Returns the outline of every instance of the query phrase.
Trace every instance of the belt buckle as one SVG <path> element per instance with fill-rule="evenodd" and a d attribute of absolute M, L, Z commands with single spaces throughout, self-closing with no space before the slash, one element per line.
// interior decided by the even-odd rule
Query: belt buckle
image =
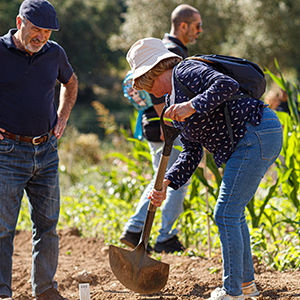
<path fill-rule="evenodd" d="M 50 137 L 50 133 L 46 133 L 46 134 L 34 137 L 33 136 L 32 143 L 34 145 L 39 145 L 40 143 L 48 141 L 49 137 Z M 39 142 L 35 141 L 44 137 L 46 136 L 47 137 L 46 140 L 44 140 Z"/>

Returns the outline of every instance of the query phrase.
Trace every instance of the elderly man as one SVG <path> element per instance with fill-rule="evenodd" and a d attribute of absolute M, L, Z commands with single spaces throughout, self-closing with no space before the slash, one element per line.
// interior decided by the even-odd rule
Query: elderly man
<path fill-rule="evenodd" d="M 28 198 L 29 209 L 32 225 L 32 276 L 31 280 L 33 295 L 39 300 L 57 300 L 64 299 L 57 290 L 57 284 L 53 279 L 56 272 L 58 261 L 58 236 L 56 232 L 56 227 L 59 216 L 60 203 L 57 140 L 62 135 L 77 97 L 78 82 L 64 50 L 55 42 L 49 40 L 52 30 L 59 30 L 59 24 L 54 7 L 47 0 L 26 0 L 21 4 L 16 21 L 17 29 L 12 29 L 5 35 L 0 38 L 0 184 L 0 247 L 1 251 L 0 260 L 0 299 L 11 299 L 12 295 L 11 283 L 12 279 L 12 259 L 15 230 L 24 190 Z M 61 85 L 58 111 L 54 102 L 54 92 L 57 79 Z"/>

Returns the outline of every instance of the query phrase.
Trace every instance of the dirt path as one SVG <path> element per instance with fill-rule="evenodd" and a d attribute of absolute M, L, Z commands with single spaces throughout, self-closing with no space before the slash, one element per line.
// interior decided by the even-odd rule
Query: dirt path
<path fill-rule="evenodd" d="M 138 295 L 123 287 L 111 272 L 108 259 L 108 248 L 101 240 L 94 238 L 80 238 L 75 230 L 70 229 L 59 232 L 60 238 L 60 253 L 58 270 L 55 278 L 59 284 L 59 289 L 63 296 L 71 300 L 79 299 L 79 282 L 90 282 L 91 300 L 104 300 L 108 299 L 119 300 L 136 300 L 195 300 L 208 299 L 211 291 L 221 285 L 222 267 L 219 256 L 209 259 L 194 257 L 182 257 L 174 255 L 162 255 L 162 261 L 170 264 L 170 273 L 168 283 L 161 292 L 150 295 Z M 265 266 L 255 263 L 256 279 L 257 285 L 261 295 L 256 299 L 300 299 L 300 270 L 281 273 L 267 270 Z M 15 240 L 15 250 L 13 260 L 13 281 L 14 299 L 26 300 L 32 298 L 30 281 L 31 261 L 31 233 L 22 231 L 17 234 Z M 214 269 L 216 273 L 209 271 Z"/>

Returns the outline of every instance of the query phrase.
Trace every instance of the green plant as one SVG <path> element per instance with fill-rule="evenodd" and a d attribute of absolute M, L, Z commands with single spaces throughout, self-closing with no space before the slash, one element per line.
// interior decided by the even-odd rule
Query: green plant
<path fill-rule="evenodd" d="M 263 261 L 272 268 L 281 271 L 292 268 L 299 268 L 300 264 L 299 252 L 300 248 L 299 230 L 290 232 L 285 232 L 285 236 L 281 240 L 271 243 L 268 239 L 265 234 L 265 227 L 263 226 L 260 228 L 256 228 L 251 231 L 251 243 L 254 254 L 258 257 L 259 261 Z"/>
<path fill-rule="evenodd" d="M 299 118 L 300 108 L 299 104 L 300 96 L 298 85 L 286 81 L 282 74 L 276 59 L 275 64 L 279 77 L 266 68 L 266 72 L 279 87 L 287 93 L 290 115 L 283 112 L 276 112 L 283 126 L 283 146 L 280 157 L 276 161 L 275 169 L 276 179 L 268 186 L 265 181 L 261 186 L 268 189 L 268 192 L 264 198 L 257 201 L 254 197 L 247 206 L 251 216 L 254 235 L 256 241 L 253 245 L 255 253 L 261 260 L 265 260 L 270 266 L 276 269 L 281 270 L 291 267 L 299 267 L 299 261 L 297 253 L 299 250 L 299 241 L 300 207 L 299 203 L 300 171 L 300 127 Z M 269 226 L 264 226 L 260 231 L 256 231 L 262 222 L 267 222 Z M 268 241 L 266 238 L 262 231 L 268 232 Z M 286 226 L 292 229 L 287 233 L 285 230 Z M 299 100 L 296 103 L 295 99 Z"/>
<path fill-rule="evenodd" d="M 96 142 L 91 147 L 91 152 L 87 148 L 91 142 L 89 136 L 67 131 L 64 140 L 60 140 L 61 162 L 66 163 L 68 159 L 69 151 L 72 151 L 72 172 L 76 171 L 77 179 L 71 182 L 70 186 L 66 186 L 66 182 L 62 180 L 61 213 L 59 223 L 59 229 L 66 227 L 77 227 L 84 236 L 96 236 L 104 239 L 107 243 L 122 246 L 118 239 L 125 223 L 133 213 L 144 189 L 151 179 L 153 175 L 150 156 L 147 142 L 130 138 L 128 132 L 122 131 L 122 135 L 116 126 L 117 142 L 111 142 L 115 137 L 113 131 L 98 147 Z M 299 268 L 299 260 L 296 254 L 299 250 L 300 240 L 299 227 L 300 213 L 296 202 L 289 198 L 289 194 L 285 189 L 292 184 L 290 177 L 292 173 L 298 171 L 286 164 L 283 155 L 279 164 L 274 164 L 262 181 L 255 196 L 251 201 L 246 212 L 246 217 L 250 225 L 253 252 L 259 259 L 275 269 Z M 184 210 L 175 225 L 179 230 L 180 238 L 189 249 L 184 255 L 207 255 L 208 243 L 210 242 L 214 253 L 220 253 L 220 246 L 217 227 L 214 222 L 213 211 L 218 195 L 224 168 L 216 168 L 211 154 L 207 154 L 206 165 L 202 162 L 192 178 L 184 204 Z M 26 201 L 23 201 L 18 225 L 18 229 L 30 229 L 30 221 Z M 160 226 L 161 216 L 161 210 L 157 209 L 150 237 L 150 243 L 156 238 Z M 76 138 L 80 141 L 89 141 L 77 143 L 78 147 L 75 151 L 69 143 L 74 143 Z M 90 163 L 96 151 L 100 158 L 99 162 Z M 208 232 L 207 219 L 209 220 L 210 232 Z M 207 209 L 206 200 L 210 203 Z M 61 175 L 67 175 L 61 170 Z M 91 153 L 91 157 L 86 156 Z"/>
<path fill-rule="evenodd" d="M 279 111 L 277 114 L 283 126 L 284 135 L 283 146 L 281 154 L 283 159 L 276 162 L 278 171 L 278 174 L 284 174 L 281 181 L 282 191 L 289 200 L 294 206 L 298 213 L 300 209 L 299 197 L 298 199 L 300 188 L 300 123 L 299 119 L 300 109 L 300 96 L 299 87 L 295 84 L 291 84 L 290 82 L 286 81 L 282 74 L 279 66 L 277 60 L 275 60 L 275 65 L 279 75 L 278 77 L 266 68 L 266 72 L 278 86 L 286 92 L 288 96 L 288 104 L 291 115 Z"/>

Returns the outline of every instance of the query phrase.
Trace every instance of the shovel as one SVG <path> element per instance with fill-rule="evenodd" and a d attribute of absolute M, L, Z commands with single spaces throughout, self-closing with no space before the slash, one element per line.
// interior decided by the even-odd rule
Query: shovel
<path fill-rule="evenodd" d="M 137 293 L 144 294 L 150 294 L 160 291 L 167 283 L 169 272 L 169 265 L 165 263 L 155 260 L 149 257 L 146 248 L 148 244 L 151 229 L 156 211 L 156 207 L 149 201 L 147 213 L 140 242 L 134 250 L 129 250 L 110 245 L 109 248 L 109 260 L 112 271 L 118 280 L 127 288 Z M 164 143 L 163 150 L 154 184 L 154 189 L 158 190 L 162 190 L 162 186 L 172 148 L 173 143 L 177 136 L 186 128 L 187 122 L 186 118 L 184 129 L 180 130 L 165 124 L 163 120 L 164 113 L 167 107 L 164 107 L 160 119 L 161 126 L 163 130 L 164 138 Z"/>

